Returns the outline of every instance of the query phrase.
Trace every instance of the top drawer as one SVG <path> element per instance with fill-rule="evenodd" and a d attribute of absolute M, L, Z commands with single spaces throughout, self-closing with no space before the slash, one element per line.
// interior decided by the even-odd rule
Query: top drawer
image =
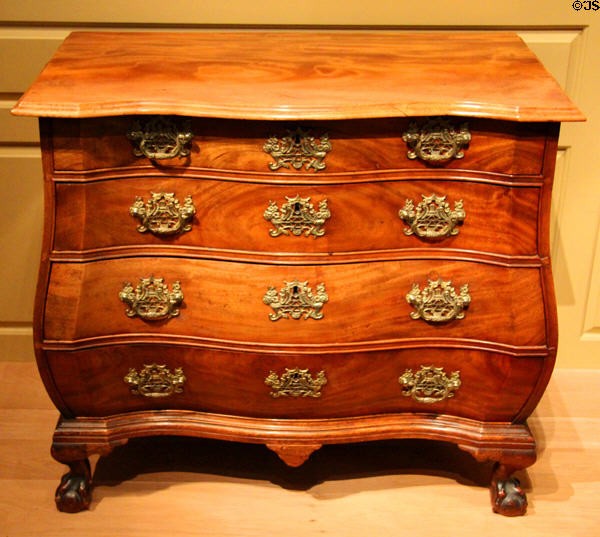
<path fill-rule="evenodd" d="M 295 123 L 150 116 L 120 117 L 52 120 L 54 170 L 61 172 L 109 171 L 121 168 L 152 168 L 158 170 L 209 170 L 238 173 L 263 173 L 271 176 L 288 175 L 316 178 L 331 174 L 381 172 L 396 170 L 448 169 L 478 171 L 517 175 L 541 175 L 547 128 L 546 124 L 460 118 L 456 117 L 438 120 L 417 118 L 299 122 Z M 180 154 L 183 147 L 183 156 L 152 159 L 143 154 Z M 414 147 L 420 140 L 422 151 Z"/>

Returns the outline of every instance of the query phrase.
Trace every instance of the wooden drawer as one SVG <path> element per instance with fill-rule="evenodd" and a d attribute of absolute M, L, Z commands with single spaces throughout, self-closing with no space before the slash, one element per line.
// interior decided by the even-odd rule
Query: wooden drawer
<path fill-rule="evenodd" d="M 544 364 L 544 358 L 513 358 L 497 353 L 450 349 L 419 349 L 349 354 L 280 356 L 205 350 L 181 347 L 133 345 L 129 346 L 112 346 L 90 350 L 70 352 L 48 352 L 49 365 L 63 399 L 74 416 L 100 416 L 145 409 L 184 409 L 260 417 L 316 418 L 354 416 L 398 412 L 433 412 L 489 421 L 511 421 L 527 401 Z M 403 394 L 399 378 L 409 368 L 415 376 L 423 366 L 441 367 L 449 380 L 455 371 L 459 372 L 460 388 L 447 390 L 454 395 L 429 404 Z M 133 367 L 138 375 L 138 393 L 144 365 L 167 365 L 172 375 L 180 366 L 186 381 L 179 385 L 181 392 L 161 397 L 155 397 L 132 394 L 135 384 L 127 384 L 123 379 Z M 322 370 L 326 383 L 312 383 L 303 375 L 300 381 L 294 383 L 288 395 L 272 396 L 278 389 L 264 381 L 273 372 L 281 380 L 287 369 L 308 369 L 313 382 Z M 321 396 L 292 396 L 301 387 L 306 387 L 309 393 Z M 415 395 L 421 399 L 424 395 L 417 390 Z"/>
<path fill-rule="evenodd" d="M 169 338 L 180 337 L 206 344 L 230 345 L 241 342 L 247 345 L 269 346 L 272 353 L 284 348 L 305 347 L 318 348 L 393 342 L 414 338 L 456 338 L 473 342 L 490 341 L 511 346 L 540 346 L 546 343 L 545 317 L 540 268 L 511 268 L 478 262 L 429 260 L 410 260 L 332 265 L 283 266 L 175 258 L 133 257 L 84 263 L 56 263 L 52 266 L 45 310 L 44 336 L 46 340 L 90 342 L 95 338 L 160 336 Z M 118 298 L 127 281 L 134 287 L 150 275 L 160 278 L 173 289 L 174 282 L 180 281 L 184 297 L 178 316 L 152 322 L 126 315 L 127 306 Z M 416 282 L 422 291 L 430 280 L 453 281 L 457 295 L 462 285 L 468 283 L 471 302 L 464 318 L 438 323 L 410 318 L 414 309 L 405 298 Z M 323 318 L 269 320 L 276 310 L 265 303 L 269 286 L 275 298 L 286 283 L 295 281 L 308 283 L 316 300 L 319 294 L 317 286 L 322 283 L 329 298 L 319 311 Z"/>
<path fill-rule="evenodd" d="M 54 249 L 60 251 L 90 250 L 137 245 L 173 247 L 179 246 L 241 251 L 298 253 L 327 255 L 332 252 L 348 252 L 438 247 L 491 252 L 506 255 L 535 255 L 537 250 L 538 210 L 540 189 L 536 187 L 514 187 L 471 181 L 419 180 L 330 185 L 272 185 L 190 178 L 149 178 L 145 177 L 82 183 L 56 183 L 56 226 Z M 138 196 L 146 206 L 153 193 L 174 193 L 182 208 L 186 196 L 191 196 L 196 212 L 189 231 L 172 235 L 156 235 L 149 231 L 142 233 L 137 230 L 142 220 L 132 217 L 129 211 Z M 417 207 L 427 195 L 445 196 L 451 212 L 462 199 L 465 213 L 464 224 L 456 226 L 457 234 L 434 239 L 405 234 L 410 226 L 398 217 L 408 198 Z M 282 215 L 287 199 L 298 197 L 309 200 L 315 210 L 319 212 L 319 203 L 326 199 L 330 215 L 323 225 L 310 226 L 316 219 L 307 215 L 305 228 L 298 227 L 299 237 L 292 233 L 289 220 L 277 226 L 264 215 L 272 200 Z"/>
<path fill-rule="evenodd" d="M 268 165 L 275 160 L 262 149 L 270 136 L 283 137 L 289 131 L 300 127 L 319 140 L 327 132 L 332 148 L 324 160 L 326 168 L 316 173 L 320 176 L 333 173 L 378 172 L 388 170 L 407 169 L 422 170 L 430 166 L 418 159 L 412 160 L 407 157 L 407 145 L 401 137 L 414 120 L 420 125 L 426 122 L 424 118 L 383 119 L 299 122 L 295 123 L 205 119 L 201 118 L 190 118 L 193 136 L 188 157 L 154 161 L 134 156 L 132 143 L 126 136 L 135 117 L 110 117 L 79 119 L 52 119 L 54 167 L 56 171 L 70 171 L 77 172 L 123 168 L 152 168 L 159 172 L 177 169 L 230 171 L 235 172 L 260 172 L 274 176 L 288 174 L 311 177 L 315 171 L 287 169 L 283 167 L 271 172 Z M 470 144 L 464 153 L 464 158 L 450 161 L 442 166 L 446 169 L 480 171 L 519 175 L 541 175 L 547 128 L 544 124 L 461 118 L 450 119 L 457 127 L 466 121 L 472 136 Z M 146 117 L 139 116 L 143 123 Z"/>

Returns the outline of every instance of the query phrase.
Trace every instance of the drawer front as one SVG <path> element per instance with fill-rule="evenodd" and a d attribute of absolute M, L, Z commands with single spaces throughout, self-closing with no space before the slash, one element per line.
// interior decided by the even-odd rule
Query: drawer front
<path fill-rule="evenodd" d="M 49 365 L 58 389 L 74 416 L 100 416 L 145 409 L 183 409 L 268 418 L 325 418 L 399 412 L 432 412 L 488 421 L 511 421 L 529 398 L 544 365 L 544 358 L 512 358 L 496 353 L 450 349 L 420 349 L 321 356 L 280 356 L 157 346 L 132 345 L 71 352 L 47 352 Z M 425 368 L 443 368 L 438 380 L 428 379 L 429 386 L 439 389 L 423 402 L 423 386 L 413 388 L 422 380 L 418 374 Z M 286 371 L 300 371 L 293 383 L 287 382 L 287 391 L 274 385 L 274 378 L 285 384 Z M 170 381 L 177 385 L 168 396 L 165 387 Z M 407 372 L 412 373 L 412 386 L 406 386 Z M 157 375 L 154 365 L 167 367 Z"/>
<path fill-rule="evenodd" d="M 539 268 L 510 268 L 469 261 L 414 260 L 315 266 L 283 266 L 172 258 L 133 257 L 83 263 L 54 263 L 51 270 L 46 306 L 44 333 L 47 340 L 73 341 L 119 335 L 181 336 L 215 342 L 244 342 L 249 344 L 318 347 L 392 341 L 414 338 L 460 338 L 520 346 L 538 346 L 546 343 L 544 304 Z M 457 308 L 455 318 L 448 317 L 446 322 L 430 322 L 415 317 L 419 296 L 423 305 L 433 306 L 430 298 L 437 293 L 427 282 L 438 282 L 442 291 L 451 280 L 455 291 L 446 290 Z M 166 284 L 170 295 L 156 289 Z M 146 313 L 158 304 L 163 310 Z M 466 294 L 472 299 L 466 310 Z M 148 302 L 161 295 L 153 305 Z M 413 306 L 407 302 L 410 293 Z"/>
<path fill-rule="evenodd" d="M 53 157 L 56 171 L 85 171 L 137 167 L 160 170 L 179 169 L 199 169 L 241 172 L 260 172 L 274 175 L 289 174 L 306 176 L 353 172 L 373 172 L 401 169 L 427 169 L 433 164 L 418 157 L 410 158 L 411 148 L 403 138 L 413 122 L 420 128 L 428 123 L 426 118 L 417 118 L 288 123 L 190 118 L 188 126 L 183 118 L 176 118 L 175 130 L 193 134 L 193 138 L 185 143 L 184 156 L 154 160 L 140 156 L 139 143 L 131 133 L 146 129 L 148 117 L 126 117 L 53 120 Z M 522 123 L 464 118 L 449 118 L 452 128 L 458 129 L 467 121 L 470 141 L 461 158 L 451 158 L 441 163 L 442 168 L 491 172 L 520 175 L 537 175 L 541 174 L 547 125 L 534 123 Z M 291 132 L 294 143 L 304 147 L 296 150 L 282 139 Z M 265 144 L 274 137 L 277 150 L 265 149 Z M 296 155 L 297 170 L 291 161 L 285 161 L 285 155 Z M 312 137 L 314 142 L 298 136 L 298 129 Z"/>
<path fill-rule="evenodd" d="M 264 185 L 203 179 L 175 178 L 132 178 L 80 184 L 76 183 L 56 184 L 56 228 L 54 249 L 73 251 L 136 245 L 201 247 L 226 250 L 315 254 L 413 248 L 451 248 L 511 255 L 536 255 L 537 249 L 539 187 L 512 187 L 465 181 L 421 180 L 313 186 L 297 185 Z M 174 200 L 154 196 L 173 192 Z M 448 205 L 439 215 L 442 196 Z M 147 223 L 152 217 L 159 223 Z"/>

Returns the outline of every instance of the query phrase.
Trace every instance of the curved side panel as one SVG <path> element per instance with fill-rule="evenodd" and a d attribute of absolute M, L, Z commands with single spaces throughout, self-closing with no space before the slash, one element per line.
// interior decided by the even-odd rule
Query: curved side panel
<path fill-rule="evenodd" d="M 51 120 L 41 117 L 39 121 L 44 179 L 44 209 L 45 213 L 41 256 L 34 308 L 33 331 L 35 354 L 39 372 L 48 394 L 54 404 L 63 415 L 71 414 L 56 387 L 55 382 L 48 364 L 46 354 L 42 347 L 46 300 L 50 275 L 50 265 L 49 256 L 52 248 L 55 225 L 55 200 L 54 185 L 52 181 L 53 159 Z"/>
<path fill-rule="evenodd" d="M 556 160 L 556 154 L 560 124 L 550 124 L 546 147 L 543 171 L 544 175 L 544 184 L 540 198 L 538 246 L 541 259 L 544 264 L 541 270 L 541 276 L 543 299 L 545 314 L 546 336 L 549 353 L 533 393 L 516 418 L 515 422 L 523 422 L 534 410 L 541 398 L 547 386 L 554 368 L 558 342 L 558 323 L 556 299 L 550 259 L 550 224 L 552 189 Z"/>

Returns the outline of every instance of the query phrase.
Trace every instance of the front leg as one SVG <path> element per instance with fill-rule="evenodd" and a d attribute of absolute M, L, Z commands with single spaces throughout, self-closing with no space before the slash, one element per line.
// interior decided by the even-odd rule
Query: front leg
<path fill-rule="evenodd" d="M 75 449 L 57 449 L 53 446 L 52 455 L 56 460 L 69 466 L 69 472 L 62 476 L 61 481 L 56 491 L 55 499 L 58 510 L 64 512 L 75 513 L 88 508 L 91 501 L 91 474 L 89 462 L 86 451 Z"/>
<path fill-rule="evenodd" d="M 526 423 L 503 425 L 489 427 L 494 433 L 495 444 L 500 439 L 513 445 L 506 448 L 486 445 L 485 443 L 467 444 L 458 444 L 460 448 L 469 452 L 479 461 L 491 461 L 495 463 L 491 478 L 491 501 L 493 511 L 506 516 L 516 516 L 525 514 L 527 507 L 527 500 L 518 479 L 510 476 L 516 471 L 524 469 L 532 465 L 536 459 L 536 452 L 535 441 Z"/>
<path fill-rule="evenodd" d="M 64 512 L 75 513 L 88 508 L 91 501 L 91 480 L 89 460 L 87 458 L 80 461 L 75 461 L 67 463 L 71 471 L 62 476 L 61 481 L 56 491 L 55 499 L 58 510 Z"/>
<path fill-rule="evenodd" d="M 492 508 L 494 512 L 507 516 L 517 516 L 525 514 L 527 507 L 527 498 L 521 487 L 520 482 L 517 478 L 511 476 L 515 469 L 512 467 L 497 463 L 494 468 L 491 481 Z"/>

